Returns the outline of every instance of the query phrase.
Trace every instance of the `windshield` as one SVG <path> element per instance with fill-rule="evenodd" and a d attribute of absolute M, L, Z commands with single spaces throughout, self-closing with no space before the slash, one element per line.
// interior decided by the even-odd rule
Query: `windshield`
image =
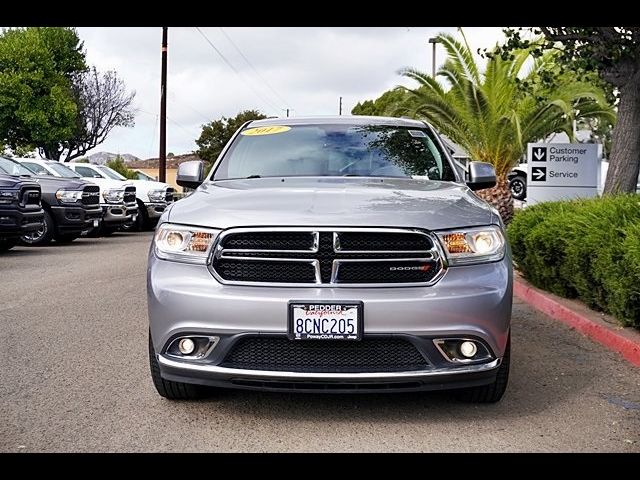
<path fill-rule="evenodd" d="M 109 178 L 116 180 L 126 180 L 126 177 L 123 176 L 114 170 L 108 167 L 102 166 L 98 166 L 97 168 Z"/>
<path fill-rule="evenodd" d="M 19 163 L 9 159 L 0 156 L 0 172 L 3 173 L 14 176 L 19 176 L 24 175 L 29 176 L 33 176 L 36 174 Z"/>
<path fill-rule="evenodd" d="M 423 176 L 433 180 L 456 181 L 455 175 L 450 164 L 430 130 L 382 125 L 369 125 L 317 124 L 313 125 L 273 126 L 244 129 L 235 139 L 214 173 L 213 180 L 220 180 L 255 177 L 290 176 L 328 176 L 405 177 Z"/>
<path fill-rule="evenodd" d="M 155 181 L 155 178 L 152 177 L 140 171 L 137 171 L 135 172 L 138 180 L 144 180 L 151 181 Z"/>
<path fill-rule="evenodd" d="M 48 162 L 47 165 L 48 167 L 59 175 L 64 178 L 80 178 L 82 177 L 70 168 L 58 162 Z"/>

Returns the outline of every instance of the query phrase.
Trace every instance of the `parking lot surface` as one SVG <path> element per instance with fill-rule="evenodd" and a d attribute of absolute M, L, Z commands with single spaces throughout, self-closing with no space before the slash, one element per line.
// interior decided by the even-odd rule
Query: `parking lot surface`
<path fill-rule="evenodd" d="M 81 239 L 69 245 L 38 248 L 17 247 L 0 258 L 0 452 L 67 451 L 205 451 L 209 452 L 272 451 L 392 452 L 401 451 L 593 451 L 640 452 L 640 370 L 608 350 L 516 301 L 513 312 L 512 367 L 510 383 L 502 402 L 494 405 L 472 405 L 458 402 L 448 393 L 359 394 L 339 395 L 265 393 L 246 391 L 222 391 L 210 399 L 193 402 L 170 402 L 157 395 L 150 380 L 147 357 L 146 260 L 152 233 L 116 234 L 109 238 Z"/>

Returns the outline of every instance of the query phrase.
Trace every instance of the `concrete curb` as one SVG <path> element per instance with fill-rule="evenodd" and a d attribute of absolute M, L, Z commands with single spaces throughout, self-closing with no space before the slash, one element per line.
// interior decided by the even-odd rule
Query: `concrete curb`
<path fill-rule="evenodd" d="M 595 341 L 620 354 L 631 363 L 640 367 L 640 333 L 633 331 L 626 331 L 620 327 L 619 331 L 600 320 L 596 320 L 598 314 L 594 312 L 582 313 L 566 305 L 571 302 L 534 287 L 524 280 L 515 276 L 514 281 L 514 294 L 519 298 L 544 314 L 573 328 Z"/>

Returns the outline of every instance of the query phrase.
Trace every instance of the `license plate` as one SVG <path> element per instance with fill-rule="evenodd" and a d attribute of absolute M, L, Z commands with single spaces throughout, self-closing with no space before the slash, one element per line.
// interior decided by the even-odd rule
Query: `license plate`
<path fill-rule="evenodd" d="M 98 219 L 94 219 L 93 222 L 93 227 L 97 227 L 96 228 L 99 226 L 100 220 Z"/>
<path fill-rule="evenodd" d="M 289 320 L 288 337 L 292 340 L 361 340 L 363 331 L 363 302 L 316 302 L 290 301 L 289 306 Z"/>
<path fill-rule="evenodd" d="M 135 215 L 132 215 L 132 221 L 134 221 L 134 223 L 137 219 L 137 214 L 133 214 Z"/>

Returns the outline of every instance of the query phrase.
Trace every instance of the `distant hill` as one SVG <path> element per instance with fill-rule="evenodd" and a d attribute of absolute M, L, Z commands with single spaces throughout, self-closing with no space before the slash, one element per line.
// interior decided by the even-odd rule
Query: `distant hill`
<path fill-rule="evenodd" d="M 187 161 L 197 160 L 201 160 L 196 154 L 192 153 L 188 153 L 186 154 L 176 155 L 166 158 L 166 165 L 168 169 L 176 168 L 180 164 Z M 149 158 L 151 159 L 141 160 L 139 159 L 126 165 L 130 168 L 159 168 L 159 158 Z"/>
<path fill-rule="evenodd" d="M 86 157 L 91 164 L 105 165 L 108 161 L 115 159 L 118 155 L 118 154 L 109 152 L 96 152 Z M 122 157 L 125 163 L 135 162 L 140 160 L 139 158 L 131 154 L 126 153 L 124 154 L 119 154 L 121 158 Z"/>

